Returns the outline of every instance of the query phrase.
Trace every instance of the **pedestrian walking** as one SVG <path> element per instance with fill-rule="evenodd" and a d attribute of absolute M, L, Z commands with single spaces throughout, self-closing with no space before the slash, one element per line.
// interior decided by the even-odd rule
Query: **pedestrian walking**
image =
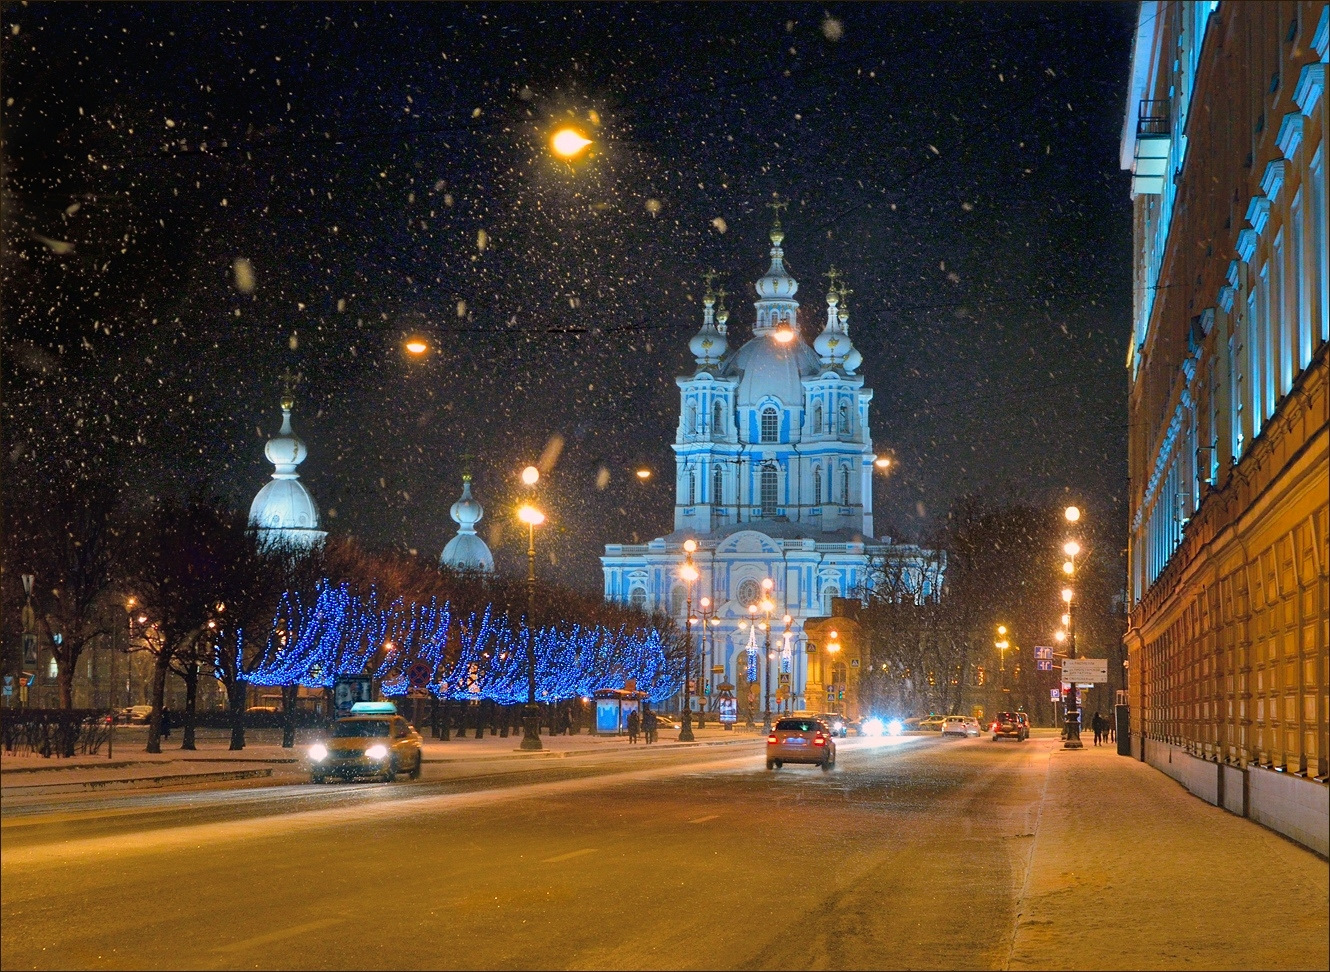
<path fill-rule="evenodd" d="M 638 740 L 638 736 L 641 726 L 641 722 L 638 711 L 634 709 L 629 714 L 627 718 L 627 729 L 630 744 L 636 744 Z"/>
<path fill-rule="evenodd" d="M 645 743 L 651 744 L 657 741 L 657 717 L 653 710 L 648 708 L 645 713 L 644 718 Z"/>
<path fill-rule="evenodd" d="M 172 715 L 169 707 L 164 706 L 161 712 L 160 723 L 160 734 L 162 739 L 169 739 L 172 726 Z"/>
<path fill-rule="evenodd" d="M 1091 723 L 1094 735 L 1094 745 L 1097 746 L 1101 745 L 1104 733 L 1104 721 L 1100 713 L 1097 710 L 1093 715 Z"/>

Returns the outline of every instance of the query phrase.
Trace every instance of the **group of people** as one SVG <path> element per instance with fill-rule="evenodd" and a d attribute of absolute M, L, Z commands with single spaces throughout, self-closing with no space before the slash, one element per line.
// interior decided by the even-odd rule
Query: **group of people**
<path fill-rule="evenodd" d="M 1094 745 L 1098 746 L 1115 740 L 1116 730 L 1113 720 L 1100 714 L 1097 710 L 1092 717 L 1091 724 L 1094 734 Z"/>
<path fill-rule="evenodd" d="M 658 720 L 655 712 L 648 708 L 640 715 L 636 708 L 628 714 L 626 725 L 630 744 L 637 744 L 639 734 L 643 735 L 645 744 L 650 744 L 657 741 L 657 730 Z"/>

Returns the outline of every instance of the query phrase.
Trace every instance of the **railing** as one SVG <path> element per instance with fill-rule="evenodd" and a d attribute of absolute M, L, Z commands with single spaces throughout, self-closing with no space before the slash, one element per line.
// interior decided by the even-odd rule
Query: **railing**
<path fill-rule="evenodd" d="M 1137 137 L 1167 137 L 1171 134 L 1170 123 L 1170 102 L 1166 100 L 1141 100 L 1138 114 Z"/>

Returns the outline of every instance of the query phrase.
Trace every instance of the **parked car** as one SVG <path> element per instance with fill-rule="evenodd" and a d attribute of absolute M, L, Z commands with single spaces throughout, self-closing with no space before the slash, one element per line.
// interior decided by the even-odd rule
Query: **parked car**
<path fill-rule="evenodd" d="M 990 726 L 992 734 L 992 740 L 996 741 L 1000 738 L 1008 738 L 1013 737 L 1020 741 L 1026 740 L 1029 736 L 1029 723 L 1027 715 L 1022 712 L 999 712 Z"/>
<path fill-rule="evenodd" d="M 929 716 L 919 721 L 917 727 L 921 731 L 929 731 L 940 732 L 945 722 L 945 717 L 941 716 Z"/>
<path fill-rule="evenodd" d="M 829 727 L 823 722 L 815 718 L 791 717 L 779 719 L 767 739 L 766 756 L 766 766 L 768 770 L 781 768 L 785 763 L 809 763 L 818 765 L 827 772 L 836 764 L 836 745 Z"/>
<path fill-rule="evenodd" d="M 121 709 L 118 714 L 119 720 L 125 723 L 146 724 L 151 720 L 152 705 L 132 705 Z"/>
<path fill-rule="evenodd" d="M 941 731 L 945 735 L 949 734 L 969 737 L 976 737 L 980 735 L 982 730 L 976 718 L 964 716 L 946 716 Z"/>

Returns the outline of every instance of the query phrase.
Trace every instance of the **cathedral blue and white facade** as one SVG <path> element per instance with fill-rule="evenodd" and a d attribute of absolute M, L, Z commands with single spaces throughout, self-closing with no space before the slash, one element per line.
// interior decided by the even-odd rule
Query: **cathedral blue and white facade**
<path fill-rule="evenodd" d="M 803 627 L 808 620 L 830 615 L 832 598 L 856 596 L 873 586 L 877 568 L 892 563 L 896 576 L 913 577 L 915 598 L 936 597 L 942 578 L 941 560 L 918 548 L 873 538 L 872 485 L 876 458 L 870 434 L 869 407 L 873 394 L 858 371 L 863 359 L 850 340 L 847 292 L 832 270 L 825 324 L 810 345 L 799 329 L 797 283 L 784 266 L 783 234 L 778 221 L 771 234 L 770 267 L 756 283 L 755 321 L 751 338 L 731 353 L 724 293 L 706 292 L 701 330 L 688 343 L 697 364 L 692 373 L 678 378 L 682 404 L 676 436 L 676 501 L 673 533 L 640 545 L 608 544 L 602 560 L 606 599 L 667 612 L 683 625 L 689 593 L 679 576 L 686 539 L 698 543 L 692 559 L 700 574 L 691 595 L 695 619 L 703 597 L 709 599 L 715 623 L 706 623 L 705 662 L 711 684 L 730 682 L 742 692 L 767 682 L 762 649 L 766 632 L 754 628 L 750 606 L 762 601 L 762 580 L 772 580 L 770 639 L 786 709 L 824 710 L 820 666 L 810 667 Z"/>

